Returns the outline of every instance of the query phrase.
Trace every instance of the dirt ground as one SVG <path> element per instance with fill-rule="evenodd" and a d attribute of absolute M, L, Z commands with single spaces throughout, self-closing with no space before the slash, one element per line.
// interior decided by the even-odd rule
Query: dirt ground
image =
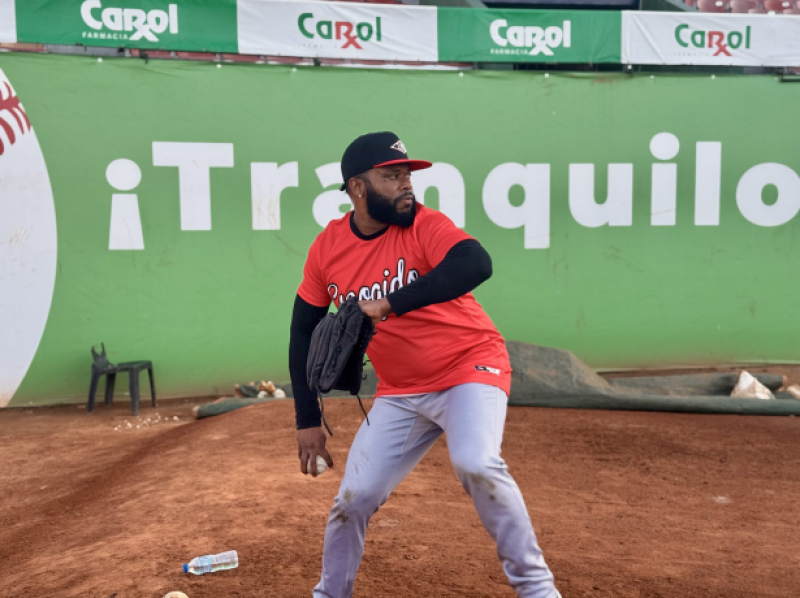
<path fill-rule="evenodd" d="M 0 411 L 0 563 L 0 597 L 159 597 L 174 589 L 193 597 L 307 597 L 318 578 L 326 517 L 341 478 L 349 446 L 362 418 L 356 400 L 327 400 L 326 413 L 336 433 L 329 445 L 337 465 L 318 479 L 302 476 L 298 468 L 291 401 L 263 404 L 201 421 L 190 420 L 192 401 L 163 402 L 158 408 L 143 407 L 141 419 L 132 418 L 124 401 L 87 415 L 80 406 Z M 503 453 L 523 492 L 539 538 L 564 597 L 781 598 L 800 595 L 800 418 L 782 418 L 516 408 L 509 410 Z M 445 440 L 441 440 L 371 521 L 364 560 L 356 584 L 356 597 L 512 597 L 488 536 L 450 467 Z M 238 549 L 240 568 L 201 577 L 182 574 L 181 565 L 195 555 Z"/>

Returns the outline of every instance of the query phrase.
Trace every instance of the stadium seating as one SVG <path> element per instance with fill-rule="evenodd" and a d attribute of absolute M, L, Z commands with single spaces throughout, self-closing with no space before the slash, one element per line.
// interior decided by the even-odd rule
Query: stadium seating
<path fill-rule="evenodd" d="M 697 8 L 700 12 L 713 13 L 723 13 L 728 12 L 738 14 L 751 14 L 796 15 L 800 14 L 800 1 L 796 0 L 684 0 L 687 5 L 694 6 L 696 1 Z"/>
<path fill-rule="evenodd" d="M 770 12 L 779 14 L 788 9 L 790 10 L 795 7 L 793 2 L 786 0 L 764 0 L 764 9 L 768 12 Z"/>
<path fill-rule="evenodd" d="M 730 7 L 732 13 L 743 14 L 748 13 L 750 9 L 754 9 L 758 8 L 758 3 L 754 0 L 731 0 Z"/>
<path fill-rule="evenodd" d="M 727 12 L 726 2 L 723 0 L 698 0 L 697 4 L 698 8 L 701 12 L 712 13 L 723 13 Z"/>

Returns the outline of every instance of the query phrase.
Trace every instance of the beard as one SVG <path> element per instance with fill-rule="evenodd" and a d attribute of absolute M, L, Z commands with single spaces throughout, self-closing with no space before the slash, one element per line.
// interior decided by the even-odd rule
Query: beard
<path fill-rule="evenodd" d="M 416 201 L 413 193 L 406 193 L 394 199 L 385 196 L 374 190 L 368 182 L 366 188 L 366 203 L 368 215 L 374 220 L 387 224 L 406 228 L 412 225 L 415 219 L 416 211 Z M 398 211 L 398 206 L 401 201 L 410 197 L 412 201 L 410 209 L 404 212 Z"/>

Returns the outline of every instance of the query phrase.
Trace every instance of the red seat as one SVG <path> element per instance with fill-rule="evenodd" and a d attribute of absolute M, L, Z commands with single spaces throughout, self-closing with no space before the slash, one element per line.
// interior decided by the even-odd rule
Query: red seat
<path fill-rule="evenodd" d="M 761 8 L 755 8 L 753 9 L 748 10 L 749 15 L 750 14 L 767 14 L 767 11 Z"/>
<path fill-rule="evenodd" d="M 794 3 L 787 0 L 764 0 L 764 9 L 768 12 L 781 13 L 787 9 L 791 9 L 795 8 Z"/>
<path fill-rule="evenodd" d="M 147 53 L 148 58 L 157 59 L 172 59 L 176 57 L 169 51 L 150 50 L 146 50 L 146 55 Z M 210 60 L 208 57 L 206 60 Z"/>
<path fill-rule="evenodd" d="M 215 59 L 215 54 L 207 52 L 196 52 L 180 51 L 176 52 L 177 58 L 184 60 L 189 60 L 212 61 Z M 148 52 L 148 56 L 152 53 Z"/>
<path fill-rule="evenodd" d="M 727 12 L 726 7 L 726 2 L 723 0 L 698 0 L 697 6 L 699 11 L 709 13 L 723 13 Z"/>
<path fill-rule="evenodd" d="M 731 0 L 731 13 L 737 13 L 744 14 L 748 13 L 750 9 L 754 9 L 758 8 L 758 4 L 753 0 Z"/>
<path fill-rule="evenodd" d="M 223 53 L 221 56 L 223 61 L 228 62 L 241 62 L 248 63 L 263 62 L 264 60 L 262 56 L 256 55 L 251 55 L 233 54 Z"/>
<path fill-rule="evenodd" d="M 782 14 L 793 15 L 800 15 L 800 9 L 796 8 L 792 8 L 794 9 L 785 9 Z"/>

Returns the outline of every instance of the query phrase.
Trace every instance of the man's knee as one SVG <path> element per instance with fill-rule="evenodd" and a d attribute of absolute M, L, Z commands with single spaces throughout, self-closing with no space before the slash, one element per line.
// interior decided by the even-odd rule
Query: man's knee
<path fill-rule="evenodd" d="M 505 464 L 499 454 L 493 451 L 484 451 L 480 450 L 476 447 L 462 447 L 461 450 L 451 450 L 450 455 L 450 459 L 453 466 L 457 473 L 466 472 L 466 473 L 487 474 L 499 468 L 504 468 Z"/>
<path fill-rule="evenodd" d="M 348 488 L 344 488 L 336 498 L 334 506 L 331 512 L 331 522 L 347 523 L 352 519 L 360 520 L 367 519 L 373 515 L 386 500 L 383 492 L 378 488 L 362 488 L 356 489 Z"/>
<path fill-rule="evenodd" d="M 483 490 L 491 494 L 496 488 L 499 477 L 506 468 L 504 462 L 499 458 L 484 457 L 482 458 L 454 458 L 452 461 L 457 476 L 467 492 L 471 494 L 476 490 Z"/>

